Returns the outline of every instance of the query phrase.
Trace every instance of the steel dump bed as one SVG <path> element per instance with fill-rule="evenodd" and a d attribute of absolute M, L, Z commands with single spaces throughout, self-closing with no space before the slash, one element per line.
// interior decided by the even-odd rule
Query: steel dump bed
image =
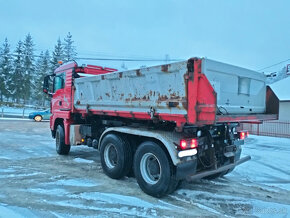
<path fill-rule="evenodd" d="M 123 117 L 137 119 L 151 119 L 176 122 L 177 126 L 183 126 L 184 124 L 195 125 L 213 124 L 219 122 L 257 122 L 267 119 L 274 119 L 276 116 L 265 115 L 266 107 L 266 91 L 265 76 L 260 73 L 235 66 L 203 58 L 194 58 L 184 61 L 170 64 L 120 72 L 116 72 L 93 76 L 75 79 L 74 104 L 74 110 L 85 113 L 90 112 L 94 114 Z"/>

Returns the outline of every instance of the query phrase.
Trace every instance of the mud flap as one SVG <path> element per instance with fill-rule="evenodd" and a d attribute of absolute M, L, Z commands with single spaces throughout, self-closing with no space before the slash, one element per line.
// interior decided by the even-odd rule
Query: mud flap
<path fill-rule="evenodd" d="M 197 160 L 196 158 L 193 160 L 178 164 L 176 167 L 176 179 L 181 180 L 181 179 L 185 179 L 188 175 L 192 175 L 192 174 L 196 173 L 197 164 Z"/>

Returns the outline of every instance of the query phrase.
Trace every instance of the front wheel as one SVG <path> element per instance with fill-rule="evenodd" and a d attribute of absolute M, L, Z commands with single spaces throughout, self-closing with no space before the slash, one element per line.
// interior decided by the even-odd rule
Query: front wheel
<path fill-rule="evenodd" d="M 157 197 L 161 197 L 174 191 L 180 182 L 175 178 L 175 171 L 173 165 L 164 150 L 157 144 L 153 142 L 149 141 L 141 144 L 138 148 L 135 154 L 134 161 L 134 170 L 135 176 L 140 187 L 144 192 L 152 196 Z"/>
<path fill-rule="evenodd" d="M 63 155 L 67 155 L 69 153 L 71 145 L 70 147 L 70 145 L 66 145 L 65 142 L 65 135 L 63 127 L 60 125 L 58 125 L 56 131 L 56 136 L 55 134 L 56 142 L 56 150 L 58 154 Z"/>

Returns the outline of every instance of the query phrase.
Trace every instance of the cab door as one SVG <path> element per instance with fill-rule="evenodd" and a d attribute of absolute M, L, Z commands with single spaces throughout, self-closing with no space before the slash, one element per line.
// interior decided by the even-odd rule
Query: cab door
<path fill-rule="evenodd" d="M 56 75 L 53 80 L 53 97 L 51 102 L 52 104 L 52 113 L 54 113 L 58 111 L 70 111 L 71 109 L 71 82 L 72 69 L 68 69 L 67 71 L 61 72 L 56 73 Z"/>

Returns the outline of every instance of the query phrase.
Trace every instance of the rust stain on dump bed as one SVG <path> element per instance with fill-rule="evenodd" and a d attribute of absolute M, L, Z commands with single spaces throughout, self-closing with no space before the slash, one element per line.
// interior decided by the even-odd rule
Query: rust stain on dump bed
<path fill-rule="evenodd" d="M 180 99 L 179 93 L 174 93 L 176 92 L 170 94 L 170 99 Z"/>
<path fill-rule="evenodd" d="M 136 74 L 137 76 L 141 76 L 142 75 L 140 69 L 138 69 L 137 71 L 136 69 Z"/>
<path fill-rule="evenodd" d="M 159 93 L 158 97 L 158 101 L 164 101 L 168 100 L 168 97 L 165 95 L 160 95 Z"/>
<path fill-rule="evenodd" d="M 167 65 L 162 65 L 161 67 L 161 71 L 164 72 L 168 72 L 170 65 L 171 64 L 165 64 Z"/>
<path fill-rule="evenodd" d="M 187 110 L 188 108 L 188 103 L 186 99 L 184 97 L 181 102 L 183 107 L 183 108 Z"/>

